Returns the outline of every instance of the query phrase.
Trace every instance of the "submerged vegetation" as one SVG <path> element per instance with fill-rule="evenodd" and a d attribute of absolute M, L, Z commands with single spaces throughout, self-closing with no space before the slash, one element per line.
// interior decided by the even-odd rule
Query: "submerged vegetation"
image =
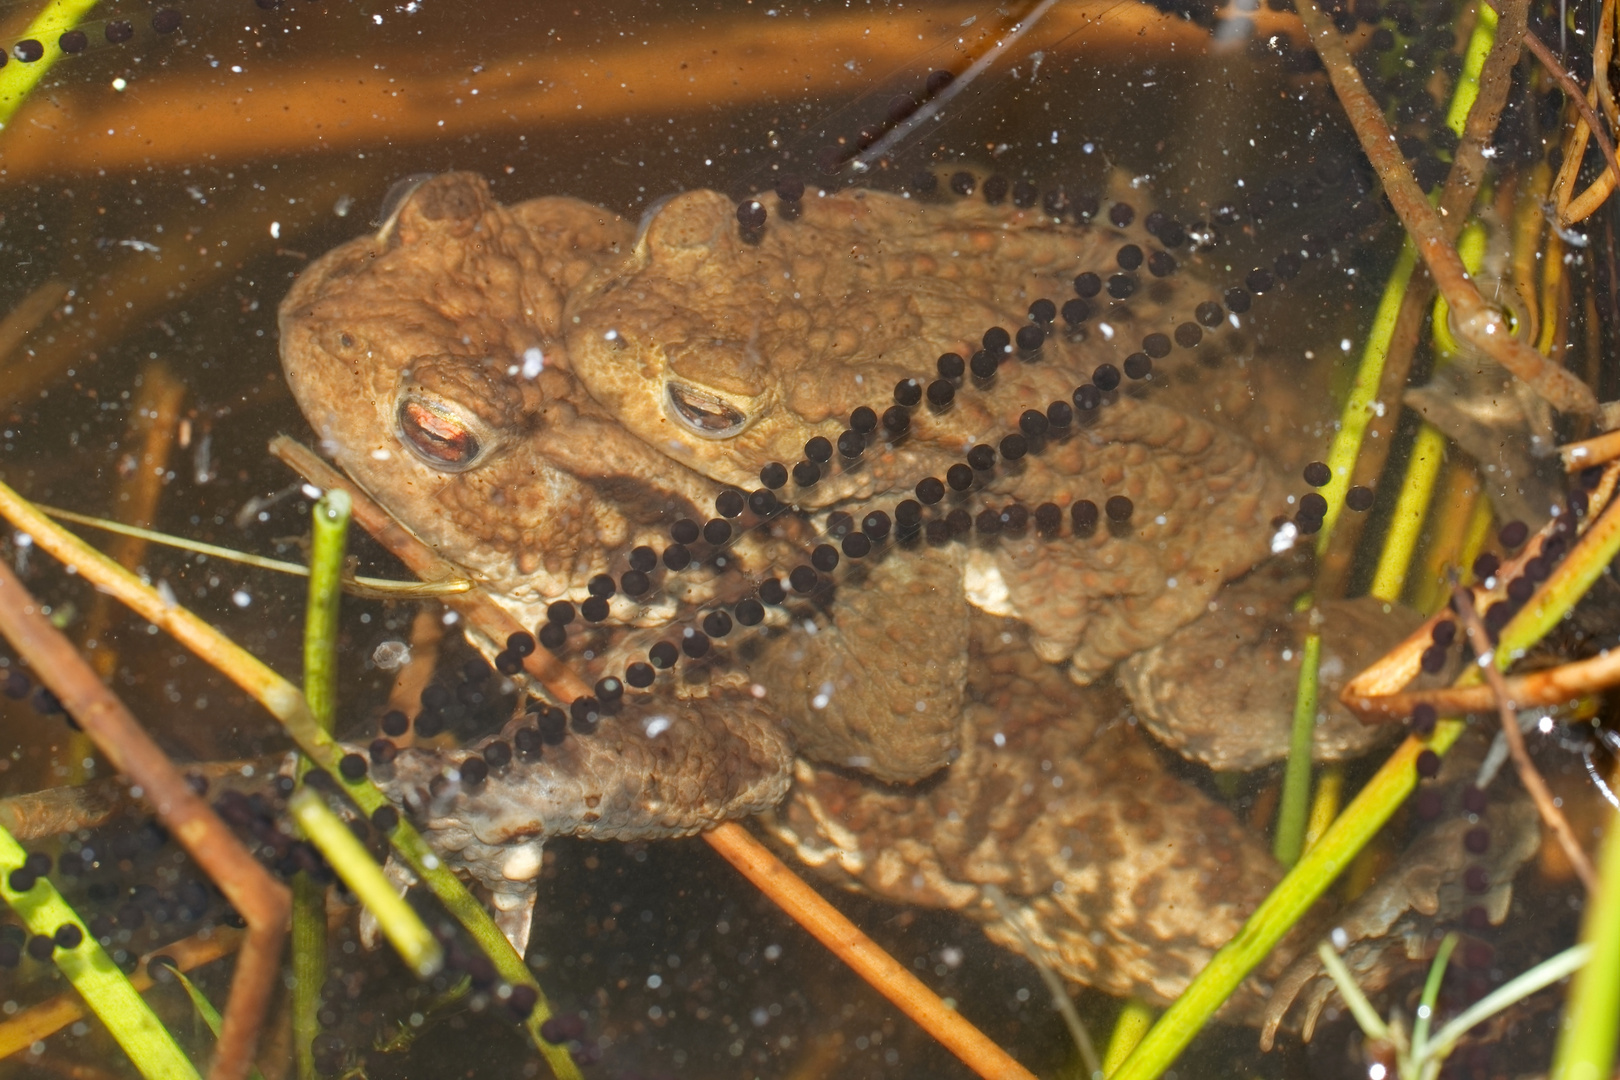
<path fill-rule="evenodd" d="M 1252 1054 L 1252 1033 L 1219 1030 L 1220 1010 L 1259 969 L 1283 991 L 1262 1035 L 1294 1075 L 1474 1075 L 1467 1042 L 1524 1051 L 1512 1068 L 1574 1078 L 1612 1072 L 1620 973 L 1620 841 L 1608 803 L 1620 453 L 1613 397 L 1615 104 L 1608 80 L 1620 4 L 1572 13 L 1518 3 L 1031 5 L 1022 10 L 686 12 L 429 11 L 417 3 L 372 13 L 269 1 L 228 13 L 180 3 L 142 14 L 54 2 L 8 15 L 0 91 L 0 240 L 18 267 L 0 324 L 4 425 L 0 514 L 12 525 L 0 587 L 9 758 L 0 766 L 0 1055 L 30 1077 L 86 1069 L 151 1076 L 635 1075 L 904 1075 L 957 1067 L 939 1046 L 980 1076 L 1154 1076 Z M 283 439 L 266 455 L 265 437 L 300 421 L 275 366 L 273 311 L 308 258 L 350 236 L 398 175 L 467 168 L 492 176 L 503 199 L 569 190 L 633 216 L 678 188 L 715 187 L 735 197 L 744 241 L 794 219 L 816 185 L 780 178 L 782 161 L 807 177 L 1031 209 L 1083 226 L 1134 187 L 1168 210 L 1145 228 L 1165 250 L 1119 249 L 1120 273 L 1029 311 L 1035 334 L 1114 334 L 1091 315 L 1146 258 L 1154 282 L 1198 256 L 1235 283 L 1175 332 L 1185 352 L 1253 307 L 1258 338 L 1332 385 L 1336 408 L 1271 535 L 1274 551 L 1314 549 L 1290 761 L 1246 775 L 1175 766 L 1270 834 L 1285 876 L 1165 1012 L 1072 987 L 1048 1010 L 1036 976 L 1062 984 L 1003 897 L 1001 918 L 1039 969 L 992 947 L 963 918 L 810 887 L 735 820 L 704 834 L 740 878 L 689 842 L 535 845 L 540 901 L 534 923 L 465 881 L 377 779 L 411 743 L 443 752 L 469 790 L 524 755 L 595 729 L 567 706 L 625 691 L 513 616 L 311 453 Z M 1539 855 L 1509 886 L 1484 870 L 1395 863 L 1459 789 L 1468 855 L 1510 842 L 1485 828 L 1487 804 L 1523 788 L 1543 822 Z M 1364 593 L 1427 620 L 1364 672 L 1327 671 L 1316 602 Z M 1404 739 L 1371 762 L 1313 766 L 1308 753 L 1333 682 L 1364 721 L 1404 724 Z M 297 548 L 312 512 L 308 589 L 228 566 L 222 547 L 180 559 L 152 546 L 153 526 L 234 545 Z M 936 549 L 999 530 L 1124 529 L 1136 507 L 1110 499 L 1011 518 L 916 529 Z M 1317 917 L 1324 895 L 1349 906 L 1372 887 L 1395 895 L 1386 931 L 1433 960 L 1426 980 Z M 997 449 L 1013 461 L 1111 398 L 1122 372 L 1109 364 Z M 822 478 L 810 440 L 804 461 L 725 515 L 767 536 L 781 498 Z M 136 527 L 100 554 L 23 497 L 89 508 Z M 903 436 L 924 392 L 914 379 L 851 433 Z M 1554 995 L 1534 994 L 1574 972 L 1557 1036 L 1519 1041 Z M 1172 349 L 1159 333 L 1122 364 L 1127 391 Z M 530 695 L 533 744 L 488 740 Z M 868 993 L 779 917 L 773 903 L 884 996 Z M 355 569 L 394 561 L 428 584 L 390 586 Z M 1438 919 L 1410 921 L 1405 890 L 1446 899 Z M 1441 780 L 1442 757 L 1472 731 L 1480 749 Z M 1285 939 L 1301 958 L 1284 973 L 1260 968 Z M 1404 391 L 1421 384 L 1451 391 L 1447 409 Z M 1088 1040 L 1119 1013 L 1100 1065 Z M 494 668 L 454 638 L 496 643 Z M 1243 378 L 1209 358 L 1204 378 Z"/>

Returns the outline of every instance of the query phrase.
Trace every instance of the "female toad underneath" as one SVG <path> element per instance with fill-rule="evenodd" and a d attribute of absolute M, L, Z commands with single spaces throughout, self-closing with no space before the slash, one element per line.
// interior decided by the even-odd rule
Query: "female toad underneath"
<path fill-rule="evenodd" d="M 1241 434 L 1192 414 L 1176 392 L 1119 393 L 1099 365 L 1124 362 L 1121 345 L 1172 333 L 1214 292 L 1180 269 L 1161 278 L 1118 269 L 1150 238 L 974 203 L 926 204 L 870 191 L 812 196 L 759 231 L 740 233 L 733 205 L 706 191 L 671 198 L 637 230 L 591 205 L 557 197 L 500 207 L 477 176 L 450 173 L 416 188 L 384 230 L 330 252 L 298 278 L 280 313 L 286 377 L 327 450 L 408 528 L 463 567 L 598 687 L 598 698 L 514 719 L 500 738 L 502 752 L 403 750 L 380 779 L 495 896 L 512 935 L 525 938 L 539 844 L 556 834 L 625 838 L 674 835 L 788 801 L 777 830 L 808 859 L 895 899 L 961 908 L 994 922 L 980 890 L 993 883 L 1012 897 L 1026 935 L 1067 975 L 1115 993 L 1169 999 L 1229 936 L 1278 875 L 1265 850 L 1220 806 L 1171 776 L 1126 717 L 1132 707 L 1102 674 L 1118 661 L 1141 716 L 1219 768 L 1250 768 L 1283 753 L 1294 676 L 1277 656 L 1288 632 L 1270 614 L 1292 597 L 1287 574 L 1265 569 L 1228 589 L 1269 555 L 1272 515 L 1287 508 L 1288 487 Z M 1350 671 L 1400 636 L 1404 626 L 1329 614 L 1330 662 Z M 1339 717 L 1320 725 L 1319 755 L 1359 753 L 1369 736 Z M 1057 316 L 1100 269 L 1135 285 Z"/>

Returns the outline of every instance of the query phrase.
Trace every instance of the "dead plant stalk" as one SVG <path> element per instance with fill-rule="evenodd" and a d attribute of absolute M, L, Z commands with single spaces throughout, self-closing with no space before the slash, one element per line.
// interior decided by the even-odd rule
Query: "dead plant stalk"
<path fill-rule="evenodd" d="M 1519 725 L 1515 706 L 1495 661 L 1495 648 L 1474 606 L 1469 589 L 1459 586 L 1453 590 L 1454 605 L 1463 623 L 1479 665 L 1495 698 L 1505 739 L 1522 784 L 1531 796 L 1546 826 L 1556 839 L 1589 893 L 1597 889 L 1596 872 L 1530 757 Z"/>
<path fill-rule="evenodd" d="M 1582 415 L 1596 414 L 1598 406 L 1592 390 L 1570 373 L 1512 335 L 1502 312 L 1484 300 L 1471 280 L 1454 245 L 1447 239 L 1441 219 L 1412 175 L 1378 103 L 1365 86 L 1349 52 L 1338 32 L 1313 0 L 1298 0 L 1297 8 L 1349 120 L 1390 201 L 1435 282 L 1450 307 L 1458 335 L 1516 375 L 1559 410 Z"/>
<path fill-rule="evenodd" d="M 194 793 L 181 773 L 66 639 L 41 612 L 37 603 L 7 566 L 0 564 L 0 631 L 70 713 L 113 767 L 140 788 L 161 822 L 214 882 L 249 926 L 234 974 L 210 1080 L 241 1080 L 250 1072 L 259 1031 L 274 988 L 290 909 L 290 893 L 258 863 L 202 798 Z"/>

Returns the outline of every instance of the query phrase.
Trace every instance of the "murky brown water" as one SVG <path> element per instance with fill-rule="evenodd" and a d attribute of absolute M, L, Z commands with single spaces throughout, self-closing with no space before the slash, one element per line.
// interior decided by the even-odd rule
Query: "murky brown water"
<path fill-rule="evenodd" d="M 310 259 L 367 230 L 387 188 L 402 175 L 466 169 L 485 175 L 502 202 L 555 194 L 582 197 L 632 221 L 669 193 L 710 186 L 734 196 L 766 187 L 783 152 L 809 167 L 827 144 L 850 139 L 937 67 L 961 71 L 1005 15 L 975 3 L 931 8 L 741 4 L 494 5 L 290 3 L 270 9 L 235 1 L 175 6 L 181 29 L 158 35 L 147 9 L 98 8 L 87 51 L 60 62 L 0 139 L 0 242 L 12 271 L 0 285 L 0 309 L 34 298 L 48 313 L 6 358 L 0 477 L 38 501 L 118 518 L 142 464 L 134 401 L 172 379 L 187 437 L 166 460 L 154 528 L 296 560 L 310 507 L 264 445 L 277 432 L 309 436 L 277 361 L 275 307 Z M 549 844 L 530 961 L 559 1008 L 583 1011 L 603 1059 L 588 1076 L 965 1076 L 961 1066 L 791 924 L 695 839 L 623 845 L 564 840 Z M 1211 37 L 1183 19 L 1123 5 L 1061 6 L 868 179 L 897 190 L 924 167 L 951 164 L 1074 191 L 1100 191 L 1121 175 L 1178 220 L 1192 223 L 1353 149 L 1325 88 L 1258 44 L 1287 21 L 1265 8 Z M 33 553 L 11 549 L 32 587 L 119 658 L 111 682 L 179 760 L 253 757 L 285 748 L 273 724 L 233 688 L 138 620 L 95 612 L 96 597 Z M 1035 969 L 956 915 L 838 892 L 834 902 L 1030 1068 L 1054 1076 L 1073 1054 Z M 333 960 L 352 975 L 328 994 L 342 1050 L 371 1077 L 543 1075 L 535 1055 L 509 1024 L 485 1009 L 431 1018 L 409 1052 L 378 1053 L 368 1043 L 425 1010 L 434 988 L 414 986 L 386 953 L 364 957 L 345 928 Z M 1299 416 L 1330 415 L 1400 237 L 1388 214 L 1256 307 L 1253 335 L 1275 364 L 1299 375 Z M 298 672 L 302 583 L 153 548 L 139 560 L 145 573 L 279 670 Z M 1572 939 L 1568 886 L 1531 865 L 1522 875 L 1508 931 L 1481 933 L 1502 952 L 1475 952 L 1457 993 L 1475 993 Z M 1333 1019 L 1313 1043 L 1259 1056 L 1250 1030 L 1212 1027 L 1180 1066 L 1182 1075 L 1363 1075 L 1348 1022 Z M 363 658 L 409 631 L 412 607 L 347 601 L 341 695 L 356 738 L 366 741 L 391 679 Z M 66 726 L 11 699 L 0 702 L 0 793 L 62 783 L 69 770 Z M 100 833 L 67 843 L 114 852 L 80 879 L 86 908 L 115 905 L 126 875 L 146 875 L 170 896 L 196 873 L 171 851 Z M 60 1035 L 0 1069 L 21 1076 L 129 1074 L 94 1030 Z M 1211 264 L 1241 275 L 1329 210 L 1304 209 L 1225 231 Z M 55 988 L 50 974 L 28 961 L 0 975 L 0 1000 L 27 1003 Z M 181 903 L 114 942 L 137 953 L 187 931 Z M 469 740 L 496 728 L 513 701 L 491 688 L 454 725 Z M 1228 784 L 1177 766 L 1208 790 L 1234 790 L 1242 814 L 1276 782 L 1271 770 Z M 1543 762 L 1571 801 L 1586 799 L 1579 760 L 1550 748 Z M 1076 1000 L 1095 1037 L 1104 1037 L 1117 1003 L 1087 989 Z M 1329 429 L 1297 434 L 1288 470 L 1326 453 Z M 184 997 L 172 986 L 152 995 L 181 1032 L 191 1030 Z M 1550 1013 L 1531 1014 L 1519 1034 L 1541 1062 Z M 265 1076 L 290 1075 L 285 1036 L 268 1036 Z M 400 573 L 368 540 L 355 539 L 365 571 Z M 0 38 L 18 39 L 28 11 L 0 8 Z M 1521 145 L 1535 129 L 1526 107 L 1507 122 Z M 1421 86 L 1394 70 L 1384 89 L 1410 98 Z M 106 45 L 106 26 L 129 18 L 134 40 Z M 222 1001 L 226 977 L 216 964 L 201 982 Z M 472 654 L 447 644 L 447 669 Z"/>

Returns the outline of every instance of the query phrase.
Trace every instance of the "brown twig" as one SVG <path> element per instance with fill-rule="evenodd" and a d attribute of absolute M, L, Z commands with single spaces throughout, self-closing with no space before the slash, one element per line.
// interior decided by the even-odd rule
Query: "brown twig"
<path fill-rule="evenodd" d="M 68 287 L 65 282 L 53 278 L 40 285 L 19 301 L 0 321 L 0 361 L 9 356 L 45 319 L 67 294 Z"/>
<path fill-rule="evenodd" d="M 0 1060 L 83 1018 L 88 1013 L 83 1000 L 77 993 L 69 991 L 30 1007 L 0 1023 Z M 137 992 L 144 993 L 154 982 L 149 970 L 150 960 L 160 956 L 168 958 L 173 968 L 185 973 L 238 950 L 245 936 L 242 931 L 227 927 L 214 927 L 205 932 L 170 943 L 143 956 L 129 980 Z"/>
<path fill-rule="evenodd" d="M 1340 693 L 1340 701 L 1359 712 L 1356 703 L 1394 695 L 1420 674 L 1422 653 L 1432 642 L 1432 632 L 1437 623 L 1448 616 L 1443 610 L 1428 619 L 1385 655 L 1347 682 Z M 1475 606 L 1484 607 L 1506 596 L 1506 584 L 1523 574 L 1526 563 L 1540 554 L 1557 523 L 1555 519 L 1548 521 L 1524 546 L 1518 555 L 1504 561 L 1495 574 L 1496 586 L 1488 590 L 1481 584 L 1470 588 Z M 1596 490 L 1590 494 L 1589 512 L 1581 529 L 1583 534 L 1590 531 L 1594 520 L 1607 520 L 1598 516 L 1609 504 L 1620 478 L 1620 464 L 1610 464 Z M 1546 590 L 1572 561 L 1565 558 L 1555 569 L 1552 576 L 1537 591 Z"/>
<path fill-rule="evenodd" d="M 1314 0 L 1298 0 L 1296 6 L 1349 120 L 1388 197 L 1435 282 L 1450 306 L 1458 335 L 1518 376 L 1558 409 L 1587 416 L 1597 411 L 1597 400 L 1589 387 L 1511 334 L 1503 314 L 1479 295 L 1435 210 L 1412 175 L 1378 103 L 1367 90 L 1342 39 Z"/>
<path fill-rule="evenodd" d="M 1606 464 L 1620 456 L 1620 429 L 1560 447 L 1560 459 L 1566 471 L 1571 472 L 1580 471 L 1591 466 Z"/>
<path fill-rule="evenodd" d="M 1514 25 L 1522 26 L 1527 16 L 1527 0 L 1516 0 L 1507 7 L 1491 50 L 1481 70 L 1478 93 L 1469 111 L 1439 201 L 1442 228 L 1447 239 L 1454 244 L 1469 217 L 1484 171 L 1484 148 L 1490 144 L 1512 86 L 1512 74 L 1519 50 L 1511 35 Z M 1433 278 L 1423 269 L 1413 274 L 1405 290 L 1387 351 L 1376 400 L 1391 404 L 1399 402 L 1410 376 L 1413 359 L 1435 291 Z M 1317 573 L 1317 589 L 1321 595 L 1343 595 L 1367 516 L 1356 515 L 1341 519 Z M 1382 472 L 1403 410 L 1392 406 L 1370 419 L 1356 462 L 1352 483 L 1373 488 Z"/>
<path fill-rule="evenodd" d="M 1554 184 L 1554 205 L 1559 222 L 1568 225 L 1585 219 L 1607 200 L 1620 176 L 1612 168 L 1607 168 L 1579 196 L 1572 199 L 1571 195 L 1591 135 L 1599 129 L 1587 121 L 1583 110 L 1564 145 L 1564 160 Z M 1616 6 L 1614 0 L 1605 0 L 1598 21 L 1593 48 L 1593 85 L 1586 94 L 1577 94 L 1572 100 L 1589 105 L 1599 100 L 1612 123 L 1620 119 L 1613 101 L 1608 97 L 1607 69 L 1612 53 Z M 1600 99 L 1600 89 L 1605 92 Z"/>
<path fill-rule="evenodd" d="M 1620 649 L 1611 649 L 1602 655 L 1534 672 L 1504 678 L 1503 684 L 1508 699 L 1518 708 L 1563 705 L 1585 695 L 1593 694 L 1620 685 Z M 1444 716 L 1486 713 L 1498 709 L 1494 687 L 1476 685 L 1404 692 L 1376 696 L 1359 696 L 1345 700 L 1344 704 L 1366 722 L 1397 722 L 1409 717 L 1418 704 L 1428 704 Z"/>
<path fill-rule="evenodd" d="M 983 1078 L 1034 1078 L 1026 1069 L 958 1013 L 947 1007 L 936 994 L 833 907 L 736 822 L 726 822 L 703 835 L 710 845 L 811 934 Z"/>
<path fill-rule="evenodd" d="M 1577 841 L 1569 824 L 1529 755 L 1519 725 L 1514 701 L 1496 664 L 1493 644 L 1474 606 L 1468 588 L 1459 587 L 1454 590 L 1454 603 L 1497 705 L 1505 739 L 1522 784 L 1531 796 L 1546 826 L 1553 834 L 1589 893 L 1597 889 L 1597 878 L 1591 863 Z"/>
<path fill-rule="evenodd" d="M 1564 92 L 1567 98 L 1580 114 L 1591 136 L 1597 143 L 1607 163 L 1606 174 L 1620 179 L 1620 163 L 1617 159 L 1613 144 L 1597 114 L 1574 79 L 1563 67 L 1555 56 L 1533 31 L 1526 28 L 1523 35 L 1524 44 Z M 1584 196 L 1572 201 L 1572 206 L 1581 201 Z M 1612 192 L 1614 182 L 1612 178 L 1608 183 Z"/>
<path fill-rule="evenodd" d="M 9 568 L 0 564 L 0 631 L 95 743 L 112 767 L 138 785 L 167 829 L 206 872 L 249 926 L 235 971 L 210 1080 L 237 1080 L 249 1074 L 259 1031 L 275 985 L 290 906 L 289 891 L 260 866 L 203 799 L 191 790 L 179 768 L 164 754 L 115 695 L 103 685 L 66 637 L 53 627 Z"/>
<path fill-rule="evenodd" d="M 985 1077 L 1028 1077 L 1032 1075 L 931 991 L 737 824 L 731 821 L 704 834 L 706 840 L 779 907 L 961 1059 Z M 353 500 L 353 519 L 411 569 L 429 581 L 462 573 L 395 521 L 362 490 L 296 441 L 281 435 L 272 441 L 270 451 L 318 487 L 346 490 Z M 497 642 L 520 626 L 480 589 L 443 599 L 479 631 Z M 547 653 L 539 664 L 529 665 L 543 650 L 538 650 L 525 660 L 528 671 L 565 702 L 588 691 L 583 678 Z"/>
<path fill-rule="evenodd" d="M 20 842 L 25 843 L 80 830 L 97 828 L 125 814 L 149 812 L 145 802 L 131 794 L 127 782 L 113 776 L 79 785 L 57 787 L 0 799 L 0 825 Z M 252 762 L 236 761 L 200 763 L 184 767 L 187 776 L 198 776 L 207 781 L 210 789 L 243 787 L 255 790 L 263 788 L 266 768 L 274 770 L 276 759 L 268 758 Z M 243 767 L 251 767 L 257 779 L 239 784 Z"/>
<path fill-rule="evenodd" d="M 1422 653 L 1431 645 L 1434 627 L 1450 615 L 1443 609 L 1427 619 L 1385 655 L 1346 683 L 1340 694 L 1340 701 L 1355 710 L 1353 702 L 1377 699 L 1395 694 L 1420 674 Z M 1504 563 L 1497 571 L 1495 588 L 1487 589 L 1481 584 L 1471 589 L 1476 604 L 1483 607 L 1506 596 L 1506 583 L 1521 574 L 1525 563 L 1540 552 L 1543 544 L 1552 533 L 1554 521 L 1549 521 L 1525 546 L 1518 555 Z"/>
<path fill-rule="evenodd" d="M 1485 169 L 1485 149 L 1491 142 L 1512 88 L 1512 75 L 1520 56 L 1522 38 L 1527 34 L 1528 0 L 1498 0 L 1494 6 L 1500 15 L 1494 41 L 1480 71 L 1477 96 L 1467 115 L 1438 206 L 1444 233 L 1453 244 L 1469 218 Z"/>

